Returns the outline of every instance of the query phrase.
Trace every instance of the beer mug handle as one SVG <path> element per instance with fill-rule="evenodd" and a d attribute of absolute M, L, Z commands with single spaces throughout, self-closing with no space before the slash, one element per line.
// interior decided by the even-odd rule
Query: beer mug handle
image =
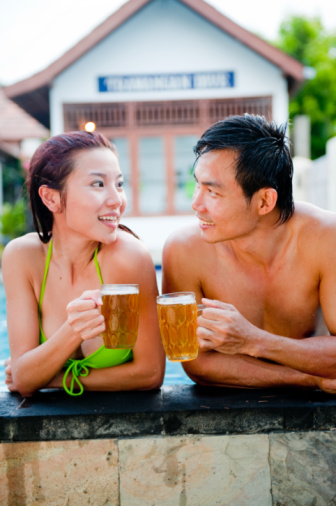
<path fill-rule="evenodd" d="M 198 316 L 201 316 L 203 311 L 203 308 L 204 310 L 207 306 L 203 304 L 198 304 L 197 307 L 197 312 Z"/>

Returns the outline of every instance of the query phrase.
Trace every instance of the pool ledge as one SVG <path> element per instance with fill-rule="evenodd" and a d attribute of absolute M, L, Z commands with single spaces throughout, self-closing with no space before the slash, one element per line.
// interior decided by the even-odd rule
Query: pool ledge
<path fill-rule="evenodd" d="M 184 386 L 164 386 L 160 390 L 135 392 L 85 392 L 81 397 L 70 397 L 65 392 L 56 390 L 44 390 L 29 398 L 23 398 L 18 394 L 0 392 L 0 438 L 2 442 L 75 440 L 127 437 L 142 437 L 159 435 L 172 436 L 193 434 L 216 435 L 251 434 L 270 433 L 274 431 L 307 431 L 334 430 L 336 426 L 336 397 L 319 391 L 307 391 L 291 389 L 263 390 L 252 390 Z"/>
<path fill-rule="evenodd" d="M 0 504 L 15 506 L 27 505 L 60 506 L 106 505 L 125 506 L 192 506 L 207 505 L 238 506 L 320 505 L 335 504 L 336 492 L 336 397 L 318 391 L 278 390 L 250 390 L 207 388 L 184 386 L 166 386 L 159 390 L 147 392 L 98 393 L 86 392 L 81 397 L 72 398 L 62 391 L 43 391 L 30 398 L 22 398 L 19 394 L 0 393 Z"/>

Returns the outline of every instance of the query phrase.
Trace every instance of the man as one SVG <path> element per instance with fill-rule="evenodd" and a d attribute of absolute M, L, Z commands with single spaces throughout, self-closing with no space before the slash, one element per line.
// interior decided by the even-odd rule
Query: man
<path fill-rule="evenodd" d="M 298 203 L 294 206 L 292 194 L 292 162 L 285 134 L 286 126 L 268 122 L 262 117 L 245 114 L 228 118 L 215 124 L 205 132 L 195 147 L 196 158 L 195 169 L 196 186 L 192 204 L 199 224 L 173 233 L 166 242 L 163 254 L 163 293 L 179 291 L 193 291 L 206 308 L 198 319 L 199 356 L 196 360 L 182 363 L 189 378 L 202 385 L 253 388 L 289 386 L 312 388 L 318 387 L 330 393 L 336 393 L 336 277 L 336 215 L 306 203 Z M 322 312 L 327 329 L 319 330 L 318 325 Z"/>

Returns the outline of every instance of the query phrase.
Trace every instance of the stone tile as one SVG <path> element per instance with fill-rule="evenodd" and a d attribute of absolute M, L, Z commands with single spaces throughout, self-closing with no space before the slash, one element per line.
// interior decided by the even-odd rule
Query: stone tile
<path fill-rule="evenodd" d="M 273 505 L 278 506 L 331 506 L 336 504 L 336 432 L 302 432 L 300 433 L 270 434 L 270 458 L 272 482 Z"/>
<path fill-rule="evenodd" d="M 205 435 L 228 434 L 244 434 L 259 433 L 280 430 L 283 428 L 283 415 L 280 409 L 266 409 L 261 410 L 251 410 L 231 409 L 220 412 L 214 412 L 210 410 L 202 412 L 187 412 L 181 413 L 177 412 L 167 413 L 163 413 L 164 434 L 175 436 L 190 434 Z"/>
<path fill-rule="evenodd" d="M 104 505 L 119 505 L 118 484 L 118 448 L 114 440 L 91 440 L 89 441 L 61 441 L 53 442 L 5 443 L 0 444 L 0 504 L 14 506 L 28 506 L 37 504 L 51 506 L 82 506 L 88 504 L 97 506 Z"/>
<path fill-rule="evenodd" d="M 268 461 L 268 435 L 240 435 L 238 436 L 199 436 L 169 437 L 123 440 L 119 441 L 120 476 L 120 500 L 122 506 L 157 506 L 216 505 L 245 506 L 250 505 L 267 506 L 271 505 L 270 483 L 270 473 Z"/>

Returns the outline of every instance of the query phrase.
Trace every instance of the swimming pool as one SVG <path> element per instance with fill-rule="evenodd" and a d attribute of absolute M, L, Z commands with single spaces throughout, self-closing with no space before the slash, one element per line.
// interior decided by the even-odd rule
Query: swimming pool
<path fill-rule="evenodd" d="M 6 389 L 4 382 L 5 376 L 3 363 L 5 359 L 9 356 L 9 349 L 7 335 L 6 310 L 6 305 L 4 288 L 1 282 L 0 284 L 0 390 Z"/>
<path fill-rule="evenodd" d="M 7 333 L 6 310 L 6 303 L 3 283 L 0 283 L 0 391 L 6 391 L 7 389 L 4 382 L 5 378 L 4 365 L 3 366 L 4 361 L 9 355 L 9 347 Z M 166 370 L 164 380 L 164 385 L 194 384 L 185 373 L 180 363 L 172 363 L 167 360 L 166 365 Z M 157 269 L 158 286 L 161 287 L 161 270 Z"/>

